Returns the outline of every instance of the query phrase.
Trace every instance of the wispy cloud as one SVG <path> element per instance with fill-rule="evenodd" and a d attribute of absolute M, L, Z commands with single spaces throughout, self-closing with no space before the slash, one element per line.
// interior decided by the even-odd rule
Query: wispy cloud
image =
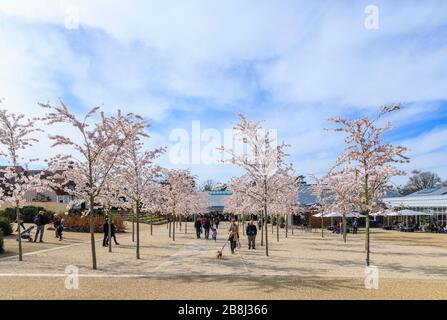
<path fill-rule="evenodd" d="M 354 116 L 364 113 L 372 113 L 378 106 L 388 103 L 404 103 L 405 109 L 388 119 L 396 124 L 397 131 L 388 137 L 394 142 L 408 145 L 414 159 L 411 167 L 438 171 L 447 179 L 447 173 L 442 161 L 447 154 L 444 144 L 447 102 L 447 43 L 446 3 L 442 1 L 375 2 L 380 10 L 380 29 L 375 31 L 364 29 L 364 9 L 369 2 L 333 1 L 231 1 L 217 2 L 193 0 L 185 1 L 85 1 L 55 1 L 0 0 L 0 95 L 6 98 L 5 107 L 32 115 L 40 112 L 36 102 L 63 99 L 80 112 L 94 105 L 102 105 L 107 112 L 119 108 L 142 114 L 153 122 L 154 143 L 168 145 L 169 131 L 179 126 L 189 129 L 192 120 L 202 120 L 204 127 L 230 128 L 235 118 L 231 114 L 243 112 L 256 119 L 265 119 L 267 127 L 278 129 L 280 138 L 292 143 L 291 158 L 301 173 L 325 172 L 342 148 L 341 137 L 324 131 L 329 117 L 337 115 Z M 194 170 L 204 179 L 219 175 L 225 180 L 233 171 L 213 166 L 195 166 Z M 67 29 L 64 24 L 74 12 L 80 28 Z"/>

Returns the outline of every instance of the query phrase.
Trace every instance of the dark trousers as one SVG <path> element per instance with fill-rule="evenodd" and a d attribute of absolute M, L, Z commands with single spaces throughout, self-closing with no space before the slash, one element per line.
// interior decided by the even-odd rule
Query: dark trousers
<path fill-rule="evenodd" d="M 208 239 L 209 239 L 209 237 L 210 229 L 205 228 L 205 238 Z"/>
<path fill-rule="evenodd" d="M 108 242 L 109 240 L 107 232 L 106 234 L 105 232 L 103 242 L 103 246 L 108 246 Z M 118 242 L 117 242 L 115 234 L 111 234 L 113 235 L 111 236 L 113 239 L 115 244 L 118 245 Z"/>
<path fill-rule="evenodd" d="M 39 240 L 41 243 L 43 238 L 44 228 L 46 226 L 42 225 L 37 225 L 36 230 L 35 239 L 34 237 L 34 242 L 36 242 L 39 235 L 40 235 Z"/>
<path fill-rule="evenodd" d="M 201 229 L 200 228 L 196 228 L 196 234 L 198 240 L 201 236 Z"/>
<path fill-rule="evenodd" d="M 255 243 L 256 235 L 249 235 L 248 238 L 248 245 L 249 249 L 255 249 Z"/>
<path fill-rule="evenodd" d="M 232 253 L 234 253 L 234 251 L 236 247 L 236 241 L 234 240 L 230 240 L 230 248 Z"/>

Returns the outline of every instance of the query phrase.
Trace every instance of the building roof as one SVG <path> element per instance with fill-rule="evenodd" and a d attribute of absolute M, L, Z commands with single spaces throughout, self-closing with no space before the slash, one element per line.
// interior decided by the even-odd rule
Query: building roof
<path fill-rule="evenodd" d="M 434 196 L 438 196 L 447 195 L 447 187 L 436 187 L 438 188 L 433 188 L 421 190 L 414 193 L 410 194 L 404 197 L 419 197 Z"/>

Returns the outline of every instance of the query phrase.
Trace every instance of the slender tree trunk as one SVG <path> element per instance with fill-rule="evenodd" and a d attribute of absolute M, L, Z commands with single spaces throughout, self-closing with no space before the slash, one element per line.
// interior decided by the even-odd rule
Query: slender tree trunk
<path fill-rule="evenodd" d="M 276 228 L 277 238 L 277 242 L 279 242 L 279 222 L 278 224 L 279 218 L 278 214 L 276 214 Z"/>
<path fill-rule="evenodd" d="M 263 215 L 260 215 L 261 227 L 261 246 L 264 246 L 264 226 Z"/>
<path fill-rule="evenodd" d="M 140 241 L 139 224 L 139 213 L 140 209 L 139 208 L 140 204 L 138 200 L 137 202 L 136 207 L 136 244 L 136 259 L 140 259 Z"/>
<path fill-rule="evenodd" d="M 90 232 L 91 244 L 92 262 L 92 266 L 95 271 L 97 269 L 96 250 L 95 246 L 94 223 L 95 216 L 94 213 L 94 199 L 91 195 L 90 200 L 90 220 L 89 218 L 90 224 Z"/>
<path fill-rule="evenodd" d="M 153 233 L 153 216 L 154 215 L 150 214 L 150 234 L 152 237 Z"/>
<path fill-rule="evenodd" d="M 321 237 L 324 238 L 324 218 L 323 214 L 325 213 L 321 212 Z"/>
<path fill-rule="evenodd" d="M 176 215 L 174 212 L 173 217 L 174 220 L 173 227 L 172 240 L 175 241 L 175 237 L 176 221 Z"/>
<path fill-rule="evenodd" d="M 188 222 L 188 218 L 189 217 L 185 216 L 185 234 L 187 234 L 187 228 Z"/>
<path fill-rule="evenodd" d="M 367 211 L 366 214 L 365 222 L 366 224 L 366 239 L 365 243 L 366 255 L 366 265 L 369 266 L 370 264 L 370 239 L 369 220 L 369 211 Z"/>
<path fill-rule="evenodd" d="M 345 244 L 347 241 L 347 231 L 346 226 L 347 228 L 346 217 L 344 213 L 342 218 L 343 228 L 343 237 Z"/>
<path fill-rule="evenodd" d="M 132 210 L 132 242 L 135 242 L 135 217 L 133 207 Z"/>
<path fill-rule="evenodd" d="M 292 214 L 291 219 L 291 232 L 293 236 L 294 234 L 294 214 Z"/>
<path fill-rule="evenodd" d="M 172 228 L 172 218 L 170 214 L 168 215 L 169 225 L 169 238 L 173 237 L 171 236 Z"/>
<path fill-rule="evenodd" d="M 266 256 L 269 256 L 268 245 L 268 226 L 266 222 L 265 227 L 265 240 Z M 264 208 L 266 217 L 267 217 L 267 206 L 265 202 Z"/>
<path fill-rule="evenodd" d="M 19 205 L 19 203 L 17 200 L 16 205 L 16 216 L 18 227 L 18 238 L 19 256 L 19 261 L 22 261 L 23 259 L 22 243 L 21 238 L 21 225 L 20 220 L 21 222 L 21 217 Z"/>
<path fill-rule="evenodd" d="M 109 216 L 108 227 L 108 251 L 111 252 L 112 252 L 112 237 L 111 239 L 112 231 L 112 225 L 111 227 L 112 223 L 112 218 L 110 214 L 107 216 Z"/>
<path fill-rule="evenodd" d="M 180 233 L 182 230 L 182 225 L 183 215 L 180 215 L 179 217 L 179 221 Z"/>
<path fill-rule="evenodd" d="M 286 214 L 284 215 L 285 219 L 284 217 L 285 221 L 285 237 L 288 238 L 288 222 L 287 218 L 288 220 L 288 215 Z"/>
<path fill-rule="evenodd" d="M 274 215 L 271 215 L 270 220 L 271 218 L 271 232 L 273 236 L 274 233 L 274 226 L 273 221 Z M 276 225 L 278 222 L 276 217 L 276 219 Z M 277 213 L 276 216 L 277 218 Z"/>

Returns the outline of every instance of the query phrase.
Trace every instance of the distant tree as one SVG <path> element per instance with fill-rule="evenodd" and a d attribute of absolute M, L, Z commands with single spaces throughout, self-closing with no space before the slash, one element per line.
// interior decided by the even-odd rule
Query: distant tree
<path fill-rule="evenodd" d="M 211 179 L 208 179 L 203 182 L 200 189 L 201 189 L 201 191 L 205 192 L 209 191 L 213 191 L 218 183 L 215 181 Z"/>
<path fill-rule="evenodd" d="M 425 189 L 435 188 L 441 186 L 441 179 L 438 174 L 432 172 L 426 171 L 414 170 L 409 178 L 409 180 L 406 185 L 401 189 L 402 193 L 407 194 L 419 191 Z"/>

